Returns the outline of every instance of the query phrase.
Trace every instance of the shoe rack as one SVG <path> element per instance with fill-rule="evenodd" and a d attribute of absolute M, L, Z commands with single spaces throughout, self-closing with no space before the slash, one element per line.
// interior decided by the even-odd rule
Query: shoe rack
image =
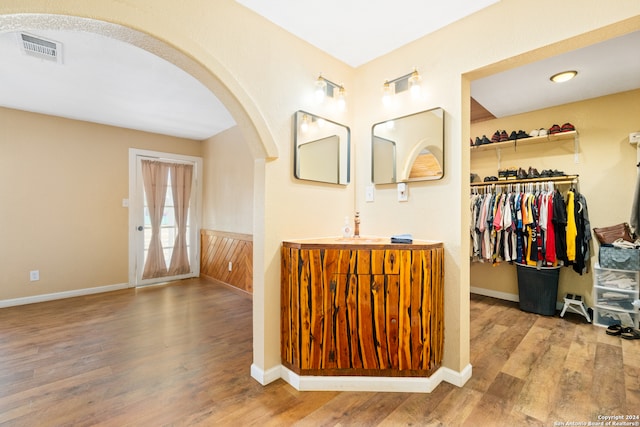
<path fill-rule="evenodd" d="M 574 163 L 579 163 L 579 143 L 577 131 L 570 131 L 568 132 L 563 132 L 542 136 L 519 139 L 502 142 L 497 142 L 470 147 L 471 156 L 472 155 L 477 152 L 491 150 L 495 150 L 498 158 L 498 169 L 500 169 L 501 151 L 503 149 L 508 149 L 512 148 L 516 150 L 518 146 L 525 146 L 543 143 L 548 143 L 552 142 L 556 143 L 563 142 L 567 142 L 573 140 L 574 144 Z"/>

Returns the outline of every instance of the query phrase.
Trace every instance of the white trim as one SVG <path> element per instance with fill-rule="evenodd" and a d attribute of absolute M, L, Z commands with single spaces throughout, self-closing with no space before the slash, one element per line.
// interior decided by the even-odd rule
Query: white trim
<path fill-rule="evenodd" d="M 519 302 L 519 295 L 511 294 L 492 290 L 483 288 L 474 287 L 470 287 L 470 293 L 494 298 L 504 300 L 515 302 Z M 556 310 L 562 310 L 564 303 L 556 300 Z"/>
<path fill-rule="evenodd" d="M 443 366 L 429 377 L 377 377 L 355 376 L 301 376 L 283 366 L 279 367 L 281 378 L 299 391 L 349 391 L 372 392 L 397 392 L 420 393 L 431 393 L 443 380 L 460 388 L 472 377 L 472 367 L 469 363 L 461 372 L 457 372 Z M 254 374 L 252 365 L 252 376 L 264 385 Z M 275 372 L 276 368 L 269 371 Z"/>
<path fill-rule="evenodd" d="M 262 385 L 266 385 L 277 380 L 281 378 L 282 370 L 282 365 L 279 365 L 266 371 L 265 371 L 260 368 L 255 364 L 251 364 L 251 376 Z"/>
<path fill-rule="evenodd" d="M 475 287 L 470 287 L 470 293 L 491 297 L 508 301 L 519 302 L 519 295 L 502 292 L 483 288 Z"/>
<path fill-rule="evenodd" d="M 75 297 L 120 290 L 129 288 L 129 284 L 125 283 L 117 284 L 67 291 L 60 292 L 12 299 L 0 300 L 0 308 L 4 308 L 9 307 L 43 302 Z"/>
<path fill-rule="evenodd" d="M 200 254 L 199 231 L 202 220 L 203 168 L 203 159 L 200 157 L 131 148 L 129 148 L 129 224 L 128 242 L 129 254 L 129 283 L 132 287 L 144 284 L 151 284 L 153 281 L 138 282 L 136 275 L 136 253 L 140 249 L 136 247 L 136 238 L 138 219 L 142 217 L 142 213 L 136 210 L 136 204 L 143 196 L 140 192 L 136 181 L 138 174 L 137 157 L 147 157 L 170 161 L 188 162 L 195 164 L 195 172 L 194 176 L 195 188 L 194 200 L 192 200 L 191 220 L 193 237 L 193 247 L 194 251 L 190 256 L 190 261 L 192 268 L 192 273 L 174 277 L 163 277 L 162 281 L 179 279 L 200 276 Z"/>

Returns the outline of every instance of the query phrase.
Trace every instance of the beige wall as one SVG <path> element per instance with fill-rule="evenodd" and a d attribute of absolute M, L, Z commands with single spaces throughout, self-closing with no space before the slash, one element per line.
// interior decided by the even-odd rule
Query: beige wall
<path fill-rule="evenodd" d="M 253 198 L 254 162 L 253 157 L 238 127 L 236 126 L 213 137 L 203 142 L 203 157 L 204 181 L 203 192 L 204 196 L 202 228 L 206 229 L 248 234 L 252 234 L 253 228 Z"/>
<path fill-rule="evenodd" d="M 399 232 L 411 232 L 417 237 L 442 240 L 446 247 L 445 284 L 445 367 L 460 372 L 469 362 L 469 333 L 468 190 L 469 155 L 466 142 L 469 138 L 468 81 L 472 78 L 585 43 L 590 37 L 548 48 L 546 46 L 640 14 L 640 4 L 634 0 L 621 0 L 612 8 L 609 3 L 594 0 L 538 1 L 505 0 L 355 70 L 301 41 L 230 0 L 189 2 L 189 6 L 167 0 L 129 0 L 94 2 L 23 0 L 4 0 L 0 6 L 0 15 L 25 12 L 85 16 L 134 28 L 169 44 L 193 59 L 207 72 L 197 75 L 204 80 L 215 77 L 209 85 L 231 111 L 256 160 L 254 164 L 254 365 L 265 372 L 279 365 L 279 313 L 280 243 L 287 238 L 337 235 L 345 215 L 352 215 L 355 209 L 362 210 L 362 233 L 384 235 Z M 409 203 L 396 203 L 395 188 L 379 186 L 374 203 L 361 202 L 370 176 L 370 127 L 375 122 L 437 106 L 446 110 L 446 177 L 438 182 L 410 184 Z M 291 170 L 291 114 L 301 108 L 351 126 L 354 151 L 355 180 L 349 187 L 340 187 L 294 181 Z M 425 77 L 426 98 L 416 103 L 405 100 L 396 111 L 384 110 L 378 100 L 383 81 L 406 73 L 416 65 Z M 320 71 L 333 81 L 342 82 L 349 93 L 347 112 L 338 114 L 329 107 L 312 104 L 312 82 Z M 606 37 L 617 31 L 612 29 L 596 34 L 593 39 Z M 534 19 L 550 13 L 566 19 Z M 638 19 L 623 28 L 638 27 Z M 500 65 L 473 73 L 496 62 Z M 508 60 L 532 50 L 536 53 Z M 48 25 L 53 21 L 45 19 L 39 25 Z"/>
<path fill-rule="evenodd" d="M 579 189 L 587 199 L 589 215 L 592 227 L 606 226 L 629 221 L 635 181 L 637 172 L 636 147 L 628 142 L 628 133 L 640 130 L 640 89 L 613 95 L 509 117 L 477 123 L 471 126 L 472 138 L 486 134 L 488 138 L 498 129 L 529 131 L 541 127 L 548 128 L 555 124 L 572 123 L 578 129 L 578 164 L 574 155 L 574 140 L 528 146 L 520 146 L 517 150 L 503 149 L 500 153 L 502 167 L 534 167 L 539 171 L 546 169 L 557 169 L 569 174 L 579 174 Z M 514 295 L 518 294 L 515 267 L 504 263 L 498 269 L 490 265 L 473 263 L 471 267 L 471 286 Z M 591 298 L 592 274 L 580 276 L 569 268 L 561 270 L 559 293 L 560 297 L 569 292 L 584 295 L 588 305 L 592 304 Z M 473 152 L 471 159 L 471 170 L 482 176 L 497 175 L 498 158 L 495 150 Z M 592 246 L 592 262 L 597 262 L 598 246 L 595 242 Z"/>
<path fill-rule="evenodd" d="M 0 300 L 128 283 L 128 209 L 122 206 L 122 200 L 128 198 L 129 147 L 197 156 L 201 156 L 201 143 L 188 140 L 59 118 L 9 109 L 0 108 L 0 194 L 2 198 L 0 221 L 2 225 L 0 252 Z M 30 270 L 40 270 L 40 281 L 29 282 Z"/>

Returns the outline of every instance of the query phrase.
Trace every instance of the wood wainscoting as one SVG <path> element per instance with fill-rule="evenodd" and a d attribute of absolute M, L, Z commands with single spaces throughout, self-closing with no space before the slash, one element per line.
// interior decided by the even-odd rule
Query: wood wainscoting
<path fill-rule="evenodd" d="M 211 230 L 201 230 L 201 260 L 200 273 L 201 277 L 219 281 L 251 294 L 253 289 L 252 284 L 252 256 L 253 246 L 252 235 Z M 228 270 L 231 262 L 231 271 Z"/>

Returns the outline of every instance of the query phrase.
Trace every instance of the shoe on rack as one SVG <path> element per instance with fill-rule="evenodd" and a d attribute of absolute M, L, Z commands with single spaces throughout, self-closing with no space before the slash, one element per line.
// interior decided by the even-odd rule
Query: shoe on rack
<path fill-rule="evenodd" d="M 539 130 L 537 129 L 535 129 L 531 131 L 530 130 L 529 134 L 531 137 L 535 137 L 539 136 Z"/>
<path fill-rule="evenodd" d="M 552 177 L 559 177 L 566 176 L 566 175 L 563 171 L 553 170 L 554 171 L 550 171 Z"/>
<path fill-rule="evenodd" d="M 517 138 L 517 133 L 516 131 L 512 131 L 509 137 L 509 140 L 516 140 Z"/>
<path fill-rule="evenodd" d="M 491 182 L 498 181 L 498 178 L 495 176 L 486 176 L 483 181 L 486 182 Z"/>
<path fill-rule="evenodd" d="M 562 131 L 560 126 L 556 124 L 554 124 L 550 129 L 549 127 L 548 133 L 550 134 L 554 134 L 559 133 Z"/>
<path fill-rule="evenodd" d="M 491 143 L 500 142 L 500 132 L 498 129 L 493 135 L 491 139 Z"/>
<path fill-rule="evenodd" d="M 570 123 L 564 123 L 561 128 L 561 132 L 566 132 L 575 131 L 575 127 Z"/>
<path fill-rule="evenodd" d="M 476 137 L 475 140 L 474 144 L 475 146 L 479 146 L 482 145 L 482 140 L 478 137 Z"/>
<path fill-rule="evenodd" d="M 481 141 L 483 145 L 490 144 L 493 142 L 489 140 L 486 136 L 487 135 L 483 135 L 482 139 Z"/>
<path fill-rule="evenodd" d="M 549 177 L 553 176 L 551 170 L 542 170 L 540 173 L 540 177 L 543 178 Z"/>
<path fill-rule="evenodd" d="M 548 132 L 547 129 L 543 128 L 539 129 L 538 135 L 541 136 L 547 136 Z"/>
<path fill-rule="evenodd" d="M 530 137 L 525 131 L 521 130 L 519 130 L 517 134 L 517 139 L 522 139 Z"/>
<path fill-rule="evenodd" d="M 509 140 L 509 137 L 506 131 L 504 130 L 502 130 L 500 134 L 499 141 L 500 142 L 505 142 Z"/>
<path fill-rule="evenodd" d="M 528 178 L 528 174 L 527 173 L 524 169 L 520 168 L 519 168 L 517 172 L 517 179 L 520 180 L 526 179 Z"/>
<path fill-rule="evenodd" d="M 529 166 L 527 178 L 528 177 L 530 179 L 540 178 L 540 175 L 536 168 L 530 167 Z"/>

